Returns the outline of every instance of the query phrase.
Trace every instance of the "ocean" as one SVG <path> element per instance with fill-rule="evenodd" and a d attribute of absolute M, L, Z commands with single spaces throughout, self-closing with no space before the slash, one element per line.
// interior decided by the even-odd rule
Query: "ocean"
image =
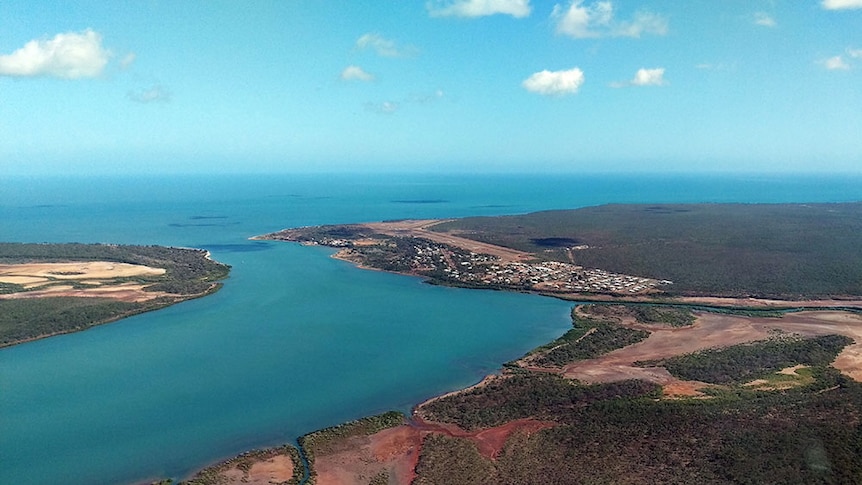
<path fill-rule="evenodd" d="M 343 175 L 240 175 L 12 177 L 0 178 L 0 242 L 92 242 L 163 245 L 207 248 L 215 259 L 232 265 L 232 272 L 220 293 L 82 332 L 45 339 L 0 350 L 0 484 L 133 484 L 161 478 L 185 478 L 199 468 L 249 449 L 288 443 L 309 431 L 392 409 L 405 411 L 426 398 L 475 383 L 504 363 L 568 330 L 571 303 L 525 294 L 434 287 L 416 278 L 360 269 L 329 257 L 332 249 L 251 240 L 247 238 L 287 227 L 411 218 L 434 218 L 510 214 L 613 203 L 730 202 L 760 203 L 862 201 L 862 175 L 459 175 L 347 174 Z"/>

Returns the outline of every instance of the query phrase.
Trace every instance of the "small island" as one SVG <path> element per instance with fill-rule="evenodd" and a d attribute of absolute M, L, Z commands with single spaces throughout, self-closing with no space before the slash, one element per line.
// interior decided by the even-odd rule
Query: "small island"
<path fill-rule="evenodd" d="M 220 281 L 228 276 L 229 266 L 213 261 L 205 250 L 173 247 L 96 244 L 42 244 L 0 243 L 0 347 L 81 330 L 143 312 L 155 310 L 187 300 L 211 294 L 221 287 Z"/>

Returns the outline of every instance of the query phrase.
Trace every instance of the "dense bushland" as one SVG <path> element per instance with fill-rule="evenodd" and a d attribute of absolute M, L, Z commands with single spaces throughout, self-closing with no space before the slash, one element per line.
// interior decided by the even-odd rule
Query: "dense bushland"
<path fill-rule="evenodd" d="M 129 303 L 103 298 L 45 297 L 47 298 L 0 299 L 0 347 L 41 336 L 82 330 L 99 322 L 103 322 L 144 311 L 147 307 L 140 303 Z"/>
<path fill-rule="evenodd" d="M 662 289 L 674 294 L 771 297 L 786 298 L 862 295 L 862 203 L 834 204 L 706 204 L 684 205 L 608 205 L 574 210 L 550 211 L 514 216 L 465 218 L 437 225 L 432 230 L 456 230 L 465 237 L 526 251 L 551 259 L 575 262 L 586 267 L 673 281 Z M 572 242 L 564 247 L 544 243 L 549 240 Z"/>
<path fill-rule="evenodd" d="M 539 416 L 557 421 L 559 426 L 529 435 L 514 434 L 495 461 L 483 459 L 465 439 L 442 437 L 426 440 L 417 469 L 419 476 L 416 483 L 456 483 L 541 484 L 578 484 L 729 483 L 762 484 L 860 483 L 862 479 L 862 426 L 859 421 L 862 408 L 862 387 L 828 367 L 816 367 L 814 384 L 785 391 L 760 392 L 740 390 L 708 399 L 670 400 L 615 397 L 567 406 L 544 406 Z M 505 400 L 508 389 L 488 387 L 483 395 L 475 395 L 460 406 L 472 409 L 497 400 Z M 547 384 L 536 380 L 537 391 Z M 529 380 L 519 384 L 527 388 Z"/>
<path fill-rule="evenodd" d="M 850 337 L 836 335 L 829 335 L 812 338 L 805 338 L 789 335 L 780 336 L 767 340 L 743 344 L 717 349 L 711 349 L 661 360 L 639 363 L 650 366 L 663 366 L 673 375 L 686 380 L 694 380 L 718 384 L 739 384 L 759 378 L 785 368 L 800 364 L 811 366 L 825 366 L 830 364 L 845 346 L 854 342 Z"/>
<path fill-rule="evenodd" d="M 644 381 L 630 380 L 604 384 L 582 385 L 553 374 L 536 373 L 506 375 L 473 389 L 436 399 L 423 405 L 421 409 L 424 416 L 430 420 L 454 423 L 467 430 L 497 426 L 513 420 L 531 417 L 541 419 L 556 420 L 572 409 L 605 400 L 656 397 L 660 394 L 659 386 Z"/>

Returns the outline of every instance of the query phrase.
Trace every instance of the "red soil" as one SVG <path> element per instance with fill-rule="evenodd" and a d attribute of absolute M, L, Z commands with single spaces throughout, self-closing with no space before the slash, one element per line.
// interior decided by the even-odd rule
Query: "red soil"
<path fill-rule="evenodd" d="M 410 424 L 387 429 L 368 437 L 356 437 L 348 438 L 347 446 L 339 447 L 342 451 L 316 457 L 314 465 L 318 475 L 317 483 L 321 485 L 349 485 L 367 483 L 368 479 L 385 470 L 398 485 L 408 485 L 416 478 L 415 469 L 419 459 L 423 439 L 430 434 L 437 433 L 470 440 L 476 444 L 481 455 L 489 459 L 496 459 L 510 436 L 516 432 L 532 433 L 551 427 L 556 423 L 524 419 L 510 422 L 498 427 L 468 432 L 453 424 L 426 421 L 416 415 Z"/>

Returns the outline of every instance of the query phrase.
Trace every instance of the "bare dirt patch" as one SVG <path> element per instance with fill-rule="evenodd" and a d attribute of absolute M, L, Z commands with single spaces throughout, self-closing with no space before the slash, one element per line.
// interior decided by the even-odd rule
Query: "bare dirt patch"
<path fill-rule="evenodd" d="M 703 389 L 711 386 L 712 385 L 696 381 L 687 381 L 676 379 L 675 378 L 663 385 L 662 389 L 664 397 L 672 399 L 675 398 L 700 397 L 708 397 L 702 391 Z"/>
<path fill-rule="evenodd" d="M 318 475 L 316 483 L 320 485 L 363 485 L 369 483 L 370 479 L 382 473 L 389 477 L 389 483 L 400 485 L 409 485 L 415 478 L 415 468 L 419 458 L 423 439 L 429 434 L 436 433 L 470 440 L 476 444 L 480 454 L 489 459 L 496 459 L 509 437 L 516 431 L 529 434 L 557 425 L 555 423 L 526 419 L 516 420 L 497 427 L 469 432 L 464 430 L 453 424 L 426 421 L 415 415 L 412 423 L 387 429 L 370 436 L 356 436 L 349 438 L 338 447 L 338 452 L 316 457 L 314 467 Z"/>
<path fill-rule="evenodd" d="M 191 480 L 191 483 L 215 483 L 226 485 L 248 484 L 253 485 L 267 485 L 287 483 L 295 478 L 295 464 L 291 456 L 280 450 L 273 449 L 264 451 L 260 454 L 245 454 L 213 467 L 203 470 Z"/>
<path fill-rule="evenodd" d="M 30 298 L 70 296 L 75 297 L 104 297 L 129 302 L 140 302 L 150 300 L 167 294 L 160 292 L 147 292 L 141 284 L 124 282 L 117 279 L 144 276 L 157 276 L 165 274 L 165 269 L 133 264 L 98 261 L 86 262 L 8 264 L 0 265 L 0 282 L 23 284 L 28 291 L 0 295 L 0 298 Z"/>
<path fill-rule="evenodd" d="M 22 285 L 26 287 L 33 287 L 49 282 L 50 280 L 46 278 L 41 277 L 29 276 L 7 275 L 0 274 L 0 282 L 5 283 L 17 284 Z"/>
<path fill-rule="evenodd" d="M 695 387 L 690 384 L 684 384 L 661 367 L 645 368 L 634 366 L 636 361 L 657 360 L 711 348 L 720 348 L 765 339 L 776 332 L 787 332 L 809 337 L 833 334 L 845 335 L 852 338 L 857 342 L 846 347 L 839 355 L 833 365 L 855 380 L 862 381 L 862 316 L 853 313 L 840 311 L 807 311 L 787 314 L 779 318 L 757 318 L 709 313 L 700 313 L 692 326 L 679 328 L 651 328 L 651 335 L 641 342 L 608 353 L 597 358 L 572 363 L 563 368 L 562 375 L 588 383 L 609 382 L 633 378 L 642 379 L 676 390 Z M 698 382 L 701 388 L 709 385 Z"/>
<path fill-rule="evenodd" d="M 36 263 L 4 265 L 0 265 L 0 281 L 6 281 L 5 277 L 11 276 L 26 277 L 37 277 L 46 279 L 67 280 L 100 279 L 122 278 L 140 276 L 155 276 L 165 274 L 165 269 L 125 263 L 119 263 L 100 261 L 91 262 L 43 263 Z"/>
<path fill-rule="evenodd" d="M 161 296 L 171 296 L 166 293 L 145 291 L 143 285 L 137 284 L 121 284 L 82 288 L 77 288 L 67 285 L 53 285 L 45 288 L 23 292 L 1 295 L 0 298 L 14 299 L 23 298 L 60 297 L 108 298 L 128 302 L 141 302 L 151 300 Z"/>
<path fill-rule="evenodd" d="M 239 484 L 262 485 L 268 485 L 282 483 L 289 480 L 293 477 L 294 467 L 292 460 L 288 457 L 283 455 L 279 455 L 269 459 L 254 463 L 247 472 L 242 470 L 235 466 L 224 471 L 220 475 L 221 480 L 218 482 L 227 485 Z"/>
<path fill-rule="evenodd" d="M 390 479 L 390 484 L 407 485 L 414 479 L 414 469 L 418 460 L 422 437 L 419 430 L 406 424 L 384 430 L 370 436 L 357 436 L 349 437 L 338 447 L 339 451 L 315 457 L 314 467 L 317 474 L 316 483 L 320 485 L 353 485 L 366 484 L 378 474 L 385 473 Z"/>

